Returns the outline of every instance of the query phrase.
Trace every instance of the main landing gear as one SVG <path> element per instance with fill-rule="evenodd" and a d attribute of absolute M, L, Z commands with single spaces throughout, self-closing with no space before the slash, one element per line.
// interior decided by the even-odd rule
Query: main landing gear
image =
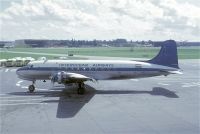
<path fill-rule="evenodd" d="M 78 94 L 83 95 L 85 92 L 85 84 L 83 83 L 78 83 L 77 95 Z"/>
<path fill-rule="evenodd" d="M 82 95 L 85 93 L 85 85 L 82 81 L 82 83 L 78 83 L 78 85 L 77 94 Z M 33 81 L 32 85 L 29 85 L 28 89 L 30 93 L 33 93 L 35 90 L 35 85 L 34 87 L 35 81 Z"/>
<path fill-rule="evenodd" d="M 35 89 L 35 85 L 34 87 L 35 81 L 33 81 L 32 85 L 29 85 L 28 89 L 30 93 L 33 93 Z"/>

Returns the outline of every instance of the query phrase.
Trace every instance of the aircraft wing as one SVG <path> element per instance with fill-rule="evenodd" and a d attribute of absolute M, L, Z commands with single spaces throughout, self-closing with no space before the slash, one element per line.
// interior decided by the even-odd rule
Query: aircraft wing
<path fill-rule="evenodd" d="M 166 73 L 167 75 L 170 74 L 183 74 L 180 70 L 172 71 L 164 70 L 166 71 L 160 71 Z"/>
<path fill-rule="evenodd" d="M 71 73 L 63 71 L 62 72 L 58 72 L 58 73 L 52 76 L 50 77 L 52 78 L 50 78 L 52 82 L 65 83 L 69 83 L 67 82 L 72 83 L 80 82 L 89 81 L 93 81 L 93 82 L 97 80 L 94 79 L 81 74 L 75 73 Z"/>
<path fill-rule="evenodd" d="M 94 79 L 81 74 L 73 73 L 67 73 L 69 74 L 68 79 L 74 81 L 94 81 Z"/>

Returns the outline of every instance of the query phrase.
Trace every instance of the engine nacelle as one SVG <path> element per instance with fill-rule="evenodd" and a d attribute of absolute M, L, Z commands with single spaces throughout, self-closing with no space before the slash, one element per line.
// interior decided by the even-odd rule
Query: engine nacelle
<path fill-rule="evenodd" d="M 60 72 L 59 72 L 52 76 L 51 81 L 53 82 L 57 82 L 58 84 L 67 83 L 68 79 L 69 79 L 68 76 L 67 72 L 62 71 Z"/>

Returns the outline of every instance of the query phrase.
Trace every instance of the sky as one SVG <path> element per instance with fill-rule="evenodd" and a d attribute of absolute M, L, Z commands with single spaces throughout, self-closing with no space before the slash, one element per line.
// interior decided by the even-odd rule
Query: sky
<path fill-rule="evenodd" d="M 110 40 L 118 38 L 124 38 L 128 40 L 162 40 L 173 39 L 179 41 L 200 41 L 200 0 L 0 0 L 0 40 L 34 39 L 61 39 L 65 40 L 70 39 L 91 40 L 95 39 L 100 40 Z"/>

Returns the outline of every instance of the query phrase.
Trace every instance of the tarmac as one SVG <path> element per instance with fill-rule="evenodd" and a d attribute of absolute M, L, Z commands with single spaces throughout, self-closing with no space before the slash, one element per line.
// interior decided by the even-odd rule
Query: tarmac
<path fill-rule="evenodd" d="M 170 75 L 166 77 L 162 76 L 149 78 L 124 80 L 103 81 L 99 81 L 96 83 L 86 82 L 86 95 L 76 95 L 76 87 L 73 85 L 66 88 L 59 85 L 53 85 L 48 81 L 45 83 L 41 81 L 36 82 L 36 93 L 29 93 L 26 88 L 32 83 L 18 78 L 17 77 L 15 72 L 17 68 L 0 68 L 0 133 L 3 134 L 112 134 L 110 133 L 117 134 L 200 134 L 200 61 L 200 60 L 180 60 L 180 67 L 184 74 L 182 75 Z"/>

